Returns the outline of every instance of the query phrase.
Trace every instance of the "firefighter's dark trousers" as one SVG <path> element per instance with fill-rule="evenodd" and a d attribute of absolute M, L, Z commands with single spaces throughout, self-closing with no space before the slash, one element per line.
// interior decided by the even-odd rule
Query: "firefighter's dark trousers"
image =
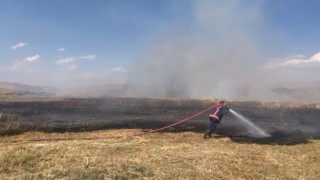
<path fill-rule="evenodd" d="M 220 121 L 212 117 L 209 117 L 210 124 L 208 129 L 208 133 L 212 134 L 214 130 L 215 130 L 217 126 L 220 122 Z"/>
<path fill-rule="evenodd" d="M 206 131 L 203 137 L 205 139 L 209 138 L 207 137 L 211 138 L 212 133 L 213 133 L 217 126 L 220 122 L 220 121 L 212 117 L 209 117 L 210 123 L 208 130 Z"/>

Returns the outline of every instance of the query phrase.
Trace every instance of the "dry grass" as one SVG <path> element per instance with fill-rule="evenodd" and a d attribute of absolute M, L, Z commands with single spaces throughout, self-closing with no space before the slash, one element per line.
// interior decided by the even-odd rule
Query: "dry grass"
<path fill-rule="evenodd" d="M 201 134 L 189 132 L 185 133 L 158 133 L 133 137 L 127 136 L 141 132 L 137 130 L 107 130 L 93 132 L 71 133 L 52 133 L 30 132 L 14 136 L 0 137 L 0 179 L 318 179 L 320 175 L 320 140 L 312 140 L 308 143 L 303 143 L 291 146 L 287 146 L 272 144 L 265 145 L 250 143 L 237 143 L 226 137 L 219 137 L 204 141 Z M 209 100 L 146 99 L 138 100 L 131 98 L 111 98 L 106 101 L 95 99 L 69 99 L 65 101 L 57 101 L 57 107 L 64 109 L 97 107 L 97 104 L 106 106 L 102 108 L 117 107 L 128 107 L 129 112 L 141 112 L 147 108 L 152 109 L 165 109 L 201 107 L 212 105 L 213 101 Z M 320 109 L 320 104 L 271 103 L 251 102 L 230 102 L 231 107 L 247 107 L 257 109 Z M 0 114 L 0 132 L 6 133 L 11 131 L 24 132 L 23 128 L 20 124 L 20 116 L 6 113 L 2 110 Z M 67 141 L 47 141 L 31 142 L 26 140 L 39 139 L 79 139 Z M 91 140 L 79 140 L 86 138 L 94 138 L 109 137 L 111 138 Z"/>
<path fill-rule="evenodd" d="M 268 110 L 279 109 L 298 110 L 311 109 L 320 110 L 320 104 L 318 103 L 310 103 L 292 102 L 263 102 L 254 101 L 250 102 L 239 102 L 237 103 L 245 104 L 246 104 L 252 108 L 259 109 L 270 109 Z M 231 104 L 234 104 L 232 101 Z M 238 102 L 234 102 L 236 103 Z"/>
<path fill-rule="evenodd" d="M 18 116 L 14 114 L 5 115 L 7 116 L 4 118 L 3 119 L 4 114 L 4 110 L 3 109 L 0 113 L 0 135 L 6 134 L 10 134 L 15 133 L 22 132 L 23 127 L 21 125 L 21 120 L 20 122 L 21 115 Z"/>
<path fill-rule="evenodd" d="M 53 134 L 37 132 L 31 132 L 20 135 L 0 138 L 0 179 L 318 179 L 320 175 L 320 140 L 312 140 L 308 143 L 291 146 L 248 144 L 242 144 L 234 142 L 227 137 L 218 137 L 204 141 L 201 134 L 191 132 L 181 133 L 157 133 L 144 136 L 130 137 L 126 135 L 139 133 L 139 130 L 107 130 L 94 132 Z M 123 136 L 123 138 L 117 138 L 90 140 L 52 141 L 28 142 L 24 140 L 38 138 L 51 138 L 116 137 Z M 12 143 L 13 140 L 22 140 L 18 143 Z"/>

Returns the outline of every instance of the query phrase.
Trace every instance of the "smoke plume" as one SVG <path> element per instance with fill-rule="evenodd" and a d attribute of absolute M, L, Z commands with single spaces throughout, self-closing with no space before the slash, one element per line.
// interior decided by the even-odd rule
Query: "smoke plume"
<path fill-rule="evenodd" d="M 301 89 L 304 85 L 296 82 L 304 82 L 302 79 L 312 75 L 302 75 L 293 70 L 289 70 L 282 68 L 271 68 L 266 65 L 265 55 L 280 43 L 277 39 L 277 34 L 266 22 L 263 14 L 261 2 L 239 3 L 239 1 L 208 1 L 204 0 L 196 2 L 191 20 L 198 27 L 190 28 L 189 26 L 177 25 L 171 33 L 164 37 L 160 37 L 150 43 L 149 51 L 140 58 L 136 59 L 128 71 L 128 76 L 127 83 L 129 87 L 126 95 L 133 96 L 189 98 L 223 98 L 231 100 L 244 100 L 311 101 L 315 99 L 320 99 L 318 95 L 312 91 Z M 311 97 L 305 98 L 301 95 L 307 92 Z"/>
<path fill-rule="evenodd" d="M 129 68 L 128 75 L 128 82 L 131 87 L 128 95 L 147 96 L 189 98 L 204 98 L 213 97 L 226 98 L 230 99 L 240 97 L 244 98 L 251 96 L 252 82 L 251 74 L 260 57 L 259 36 L 263 20 L 259 10 L 259 4 L 253 4 L 247 7 L 240 6 L 236 1 L 199 1 L 196 5 L 194 11 L 194 20 L 200 27 L 185 29 L 178 27 L 179 31 L 175 31 L 167 37 L 161 38 L 152 42 L 148 53 L 141 58 L 136 60 L 133 65 Z"/>

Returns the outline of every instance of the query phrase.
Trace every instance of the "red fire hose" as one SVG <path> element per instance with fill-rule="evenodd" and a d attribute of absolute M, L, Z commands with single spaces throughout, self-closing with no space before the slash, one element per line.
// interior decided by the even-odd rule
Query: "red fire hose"
<path fill-rule="evenodd" d="M 179 120 L 176 122 L 165 126 L 160 128 L 154 129 L 149 131 L 136 134 L 130 135 L 131 136 L 140 136 L 156 132 L 169 128 L 187 121 L 200 115 L 206 112 L 215 107 L 217 106 L 215 105 L 213 105 L 204 110 L 186 118 Z M 11 142 L 15 142 L 13 143 L 26 141 L 28 142 L 45 141 L 55 141 L 72 140 L 86 140 L 103 139 L 118 138 L 122 138 L 122 137 L 119 136 L 115 137 L 96 137 L 78 138 L 46 138 L 34 139 L 24 140 L 18 141 L 20 140 L 13 141 L 9 141 Z"/>
<path fill-rule="evenodd" d="M 151 133 L 159 131 L 166 129 L 167 129 L 174 126 L 189 120 L 198 116 L 206 112 L 215 107 L 217 106 L 215 105 L 213 106 L 212 106 L 206 109 L 191 116 L 180 120 L 172 124 L 170 124 L 166 126 L 156 129 L 143 133 L 146 134 Z"/>

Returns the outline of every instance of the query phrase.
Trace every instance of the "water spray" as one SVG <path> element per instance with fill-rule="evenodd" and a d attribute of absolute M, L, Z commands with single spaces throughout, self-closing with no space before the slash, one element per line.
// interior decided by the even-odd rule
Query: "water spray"
<path fill-rule="evenodd" d="M 255 132 L 254 136 L 257 137 L 262 138 L 266 138 L 271 136 L 271 135 L 267 133 L 255 125 L 247 118 L 246 118 L 240 114 L 235 111 L 231 109 L 230 110 L 230 111 L 236 118 L 240 120 L 248 127 L 252 128 Z"/>

